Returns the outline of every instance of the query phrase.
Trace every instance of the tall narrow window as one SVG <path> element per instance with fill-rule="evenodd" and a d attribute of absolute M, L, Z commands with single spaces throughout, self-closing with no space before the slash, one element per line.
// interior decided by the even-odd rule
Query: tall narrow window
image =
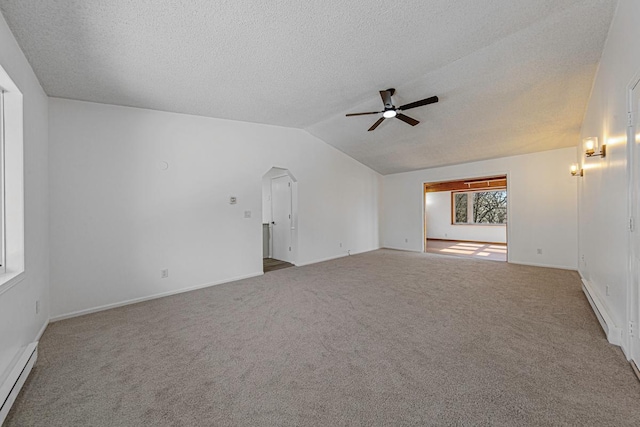
<path fill-rule="evenodd" d="M 24 277 L 24 179 L 23 96 L 19 89 L 11 79 L 4 69 L 0 65 L 0 265 L 0 295 L 11 287 L 21 282 Z"/>
<path fill-rule="evenodd" d="M 5 120 L 4 91 L 0 86 L 0 274 L 1 274 L 6 272 L 5 259 L 6 246 L 5 231 Z"/>
<path fill-rule="evenodd" d="M 454 193 L 454 205 L 455 219 L 455 223 L 468 223 L 468 193 Z"/>

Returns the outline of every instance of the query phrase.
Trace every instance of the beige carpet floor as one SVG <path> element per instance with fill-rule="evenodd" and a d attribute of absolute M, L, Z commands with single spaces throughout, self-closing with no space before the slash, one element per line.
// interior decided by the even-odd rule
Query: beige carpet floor
<path fill-rule="evenodd" d="M 640 426 L 640 385 L 618 347 L 608 344 L 582 292 L 576 272 L 426 254 L 381 250 L 304 267 L 284 269 L 257 277 L 50 324 L 42 339 L 38 364 L 7 419 L 7 426 L 334 426 L 517 425 Z"/>

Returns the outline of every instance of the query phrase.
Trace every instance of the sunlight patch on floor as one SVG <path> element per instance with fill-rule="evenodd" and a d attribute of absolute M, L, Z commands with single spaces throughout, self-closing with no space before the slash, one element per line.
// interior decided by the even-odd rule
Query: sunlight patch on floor
<path fill-rule="evenodd" d="M 452 253 L 465 254 L 470 255 L 474 253 L 474 251 L 468 251 L 456 249 L 441 249 L 440 252 Z"/>
<path fill-rule="evenodd" d="M 507 262 L 507 249 L 506 245 L 494 244 L 473 243 L 456 241 L 434 240 L 428 239 L 425 251 L 428 252 L 471 257 L 488 260 L 500 261 Z"/>

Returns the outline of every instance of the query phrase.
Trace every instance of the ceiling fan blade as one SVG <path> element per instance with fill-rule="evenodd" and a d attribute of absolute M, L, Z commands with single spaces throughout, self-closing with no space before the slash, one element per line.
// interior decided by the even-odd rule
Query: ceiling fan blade
<path fill-rule="evenodd" d="M 385 119 L 386 118 L 382 117 L 372 125 L 368 130 L 368 131 L 372 131 L 376 129 Z"/>
<path fill-rule="evenodd" d="M 433 96 L 433 97 L 428 98 L 410 103 L 399 107 L 398 110 L 406 110 L 438 102 L 439 100 L 437 96 Z"/>
<path fill-rule="evenodd" d="M 345 115 L 348 117 L 353 116 L 368 115 L 375 114 L 379 114 L 383 112 L 364 112 L 362 113 L 350 113 Z"/>
<path fill-rule="evenodd" d="M 385 106 L 385 108 L 389 108 L 393 106 L 391 97 L 395 90 L 391 89 L 387 89 L 389 90 L 379 91 L 380 95 Z"/>
<path fill-rule="evenodd" d="M 397 118 L 411 125 L 411 126 L 415 126 L 420 123 L 419 121 L 403 114 L 397 114 L 396 117 Z"/>

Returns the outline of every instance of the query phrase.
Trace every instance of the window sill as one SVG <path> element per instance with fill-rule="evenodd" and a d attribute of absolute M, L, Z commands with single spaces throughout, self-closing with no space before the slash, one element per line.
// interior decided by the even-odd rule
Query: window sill
<path fill-rule="evenodd" d="M 0 275 L 0 295 L 6 292 L 24 280 L 25 276 L 25 272 L 23 270 L 18 272 L 8 272 L 4 274 Z"/>

